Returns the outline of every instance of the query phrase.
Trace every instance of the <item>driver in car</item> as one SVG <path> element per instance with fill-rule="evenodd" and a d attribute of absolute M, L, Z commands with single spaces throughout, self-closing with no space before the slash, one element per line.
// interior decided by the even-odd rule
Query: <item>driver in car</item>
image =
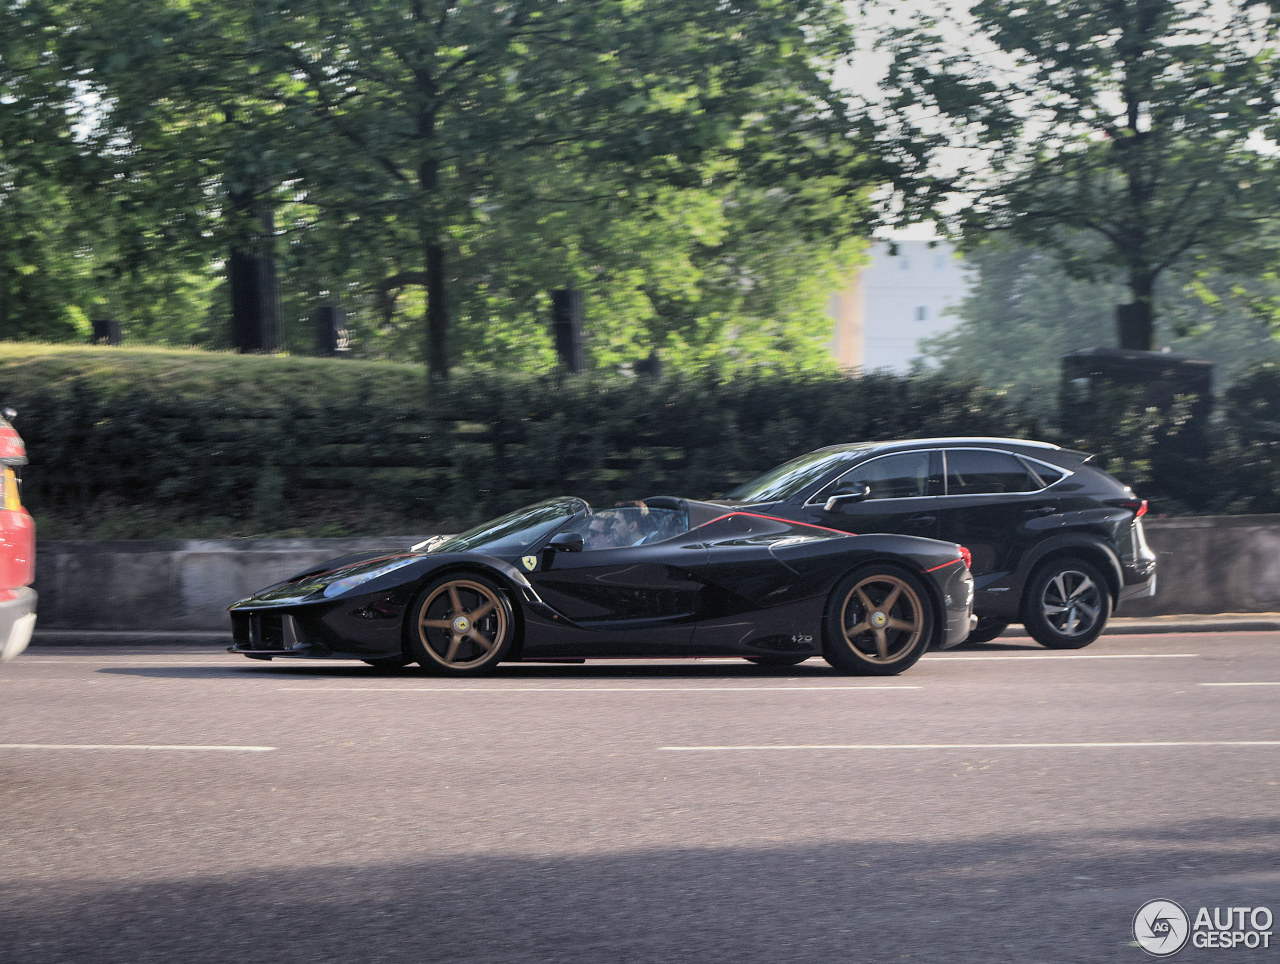
<path fill-rule="evenodd" d="M 593 513 L 590 518 L 585 537 L 585 549 L 614 548 L 636 546 L 652 540 L 657 534 L 657 526 L 647 506 L 640 501 L 620 503 L 617 507 Z"/>

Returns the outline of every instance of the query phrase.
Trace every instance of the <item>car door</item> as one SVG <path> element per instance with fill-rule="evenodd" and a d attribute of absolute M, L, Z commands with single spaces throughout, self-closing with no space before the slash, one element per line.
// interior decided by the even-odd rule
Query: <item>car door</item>
<path fill-rule="evenodd" d="M 855 533 L 885 532 L 936 538 L 939 530 L 935 493 L 941 491 L 941 460 L 939 451 L 926 449 L 892 453 L 874 457 L 859 463 L 840 478 L 820 491 L 805 505 L 805 519 L 811 523 Z M 867 496 L 856 501 L 844 501 L 830 509 L 826 507 L 831 497 L 857 491 L 865 484 Z"/>
<path fill-rule="evenodd" d="M 847 547 L 849 540 L 843 533 L 744 510 L 733 512 L 696 530 L 706 549 L 705 587 L 692 644 L 697 656 L 743 655 L 744 651 L 762 654 L 816 654 L 821 644 L 820 612 L 833 565 L 824 552 L 840 552 L 832 545 Z"/>
<path fill-rule="evenodd" d="M 602 656 L 683 654 L 691 638 L 693 619 L 699 608 L 704 585 L 697 575 L 705 566 L 706 549 L 684 535 L 655 544 L 565 552 L 545 552 L 535 570 L 525 574 L 542 600 L 574 624 L 565 633 L 584 632 L 583 645 Z"/>
<path fill-rule="evenodd" d="M 1015 569 L 1020 558 L 1030 547 L 1044 538 L 1047 531 L 1061 528 L 1064 518 L 1060 501 L 1025 461 L 1013 453 L 996 449 L 955 447 L 943 450 L 945 493 L 936 500 L 939 538 L 965 545 L 972 554 L 972 570 L 979 583 L 996 580 Z"/>

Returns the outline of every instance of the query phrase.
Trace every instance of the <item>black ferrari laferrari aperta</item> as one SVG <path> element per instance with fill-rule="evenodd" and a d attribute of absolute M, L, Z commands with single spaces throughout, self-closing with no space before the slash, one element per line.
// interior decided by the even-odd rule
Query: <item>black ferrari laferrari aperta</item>
<path fill-rule="evenodd" d="M 666 657 L 741 657 L 765 665 L 791 665 L 820 654 L 834 667 L 848 673 L 891 675 L 907 669 L 929 648 L 945 648 L 963 641 L 970 630 L 973 587 L 965 550 L 953 543 L 902 535 L 860 535 L 706 503 L 662 496 L 594 511 L 581 499 L 566 497 L 536 503 L 458 535 L 399 550 L 341 558 L 291 577 L 230 606 L 234 643 L 229 651 L 254 658 L 297 657 L 357 659 L 384 668 L 416 662 L 429 671 L 454 675 L 480 675 L 501 662 Z"/>

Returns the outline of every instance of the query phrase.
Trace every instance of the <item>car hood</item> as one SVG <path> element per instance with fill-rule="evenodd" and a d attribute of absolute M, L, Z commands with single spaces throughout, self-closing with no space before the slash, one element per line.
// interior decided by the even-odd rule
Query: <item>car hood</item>
<path fill-rule="evenodd" d="M 373 552 L 334 559 L 265 588 L 234 604 L 228 609 L 278 607 L 320 602 L 389 591 L 405 586 L 414 586 L 438 570 L 465 564 L 469 567 L 493 571 L 521 588 L 530 586 L 523 574 L 505 559 L 478 553 L 429 553 L 398 550 L 387 552 Z"/>

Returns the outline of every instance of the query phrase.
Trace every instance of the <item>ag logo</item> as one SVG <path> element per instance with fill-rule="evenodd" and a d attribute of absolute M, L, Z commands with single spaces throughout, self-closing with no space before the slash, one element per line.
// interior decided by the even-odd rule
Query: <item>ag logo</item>
<path fill-rule="evenodd" d="M 537 565 L 537 556 L 531 555 L 522 556 L 522 563 L 527 571 L 533 571 Z"/>
<path fill-rule="evenodd" d="M 1156 957 L 1168 957 L 1178 953 L 1186 944 L 1190 935 L 1190 921 L 1184 909 L 1177 903 L 1169 900 L 1157 899 L 1148 902 L 1139 909 L 1133 921 L 1133 933 L 1138 946 L 1147 953 Z"/>

